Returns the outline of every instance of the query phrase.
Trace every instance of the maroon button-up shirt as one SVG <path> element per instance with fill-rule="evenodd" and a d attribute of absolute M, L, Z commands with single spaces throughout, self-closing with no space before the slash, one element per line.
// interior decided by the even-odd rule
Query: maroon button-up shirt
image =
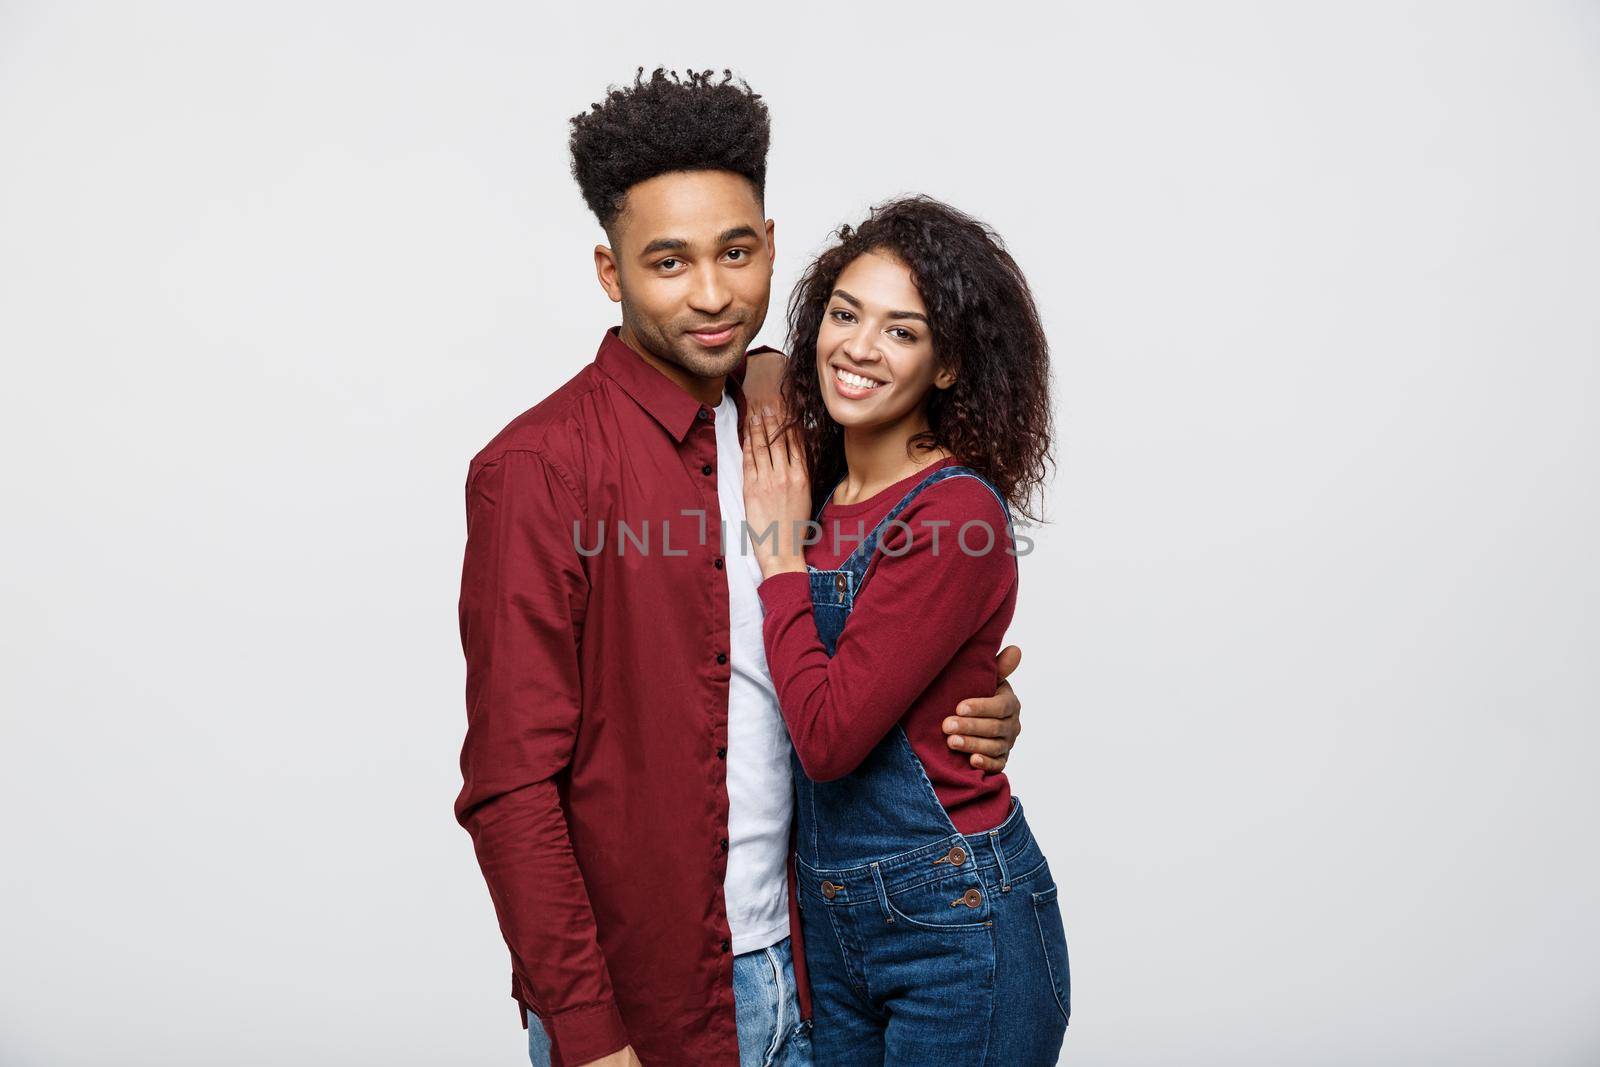
<path fill-rule="evenodd" d="M 469 464 L 466 493 L 468 531 L 459 609 L 467 672 L 468 729 L 461 756 L 464 784 L 455 804 L 456 817 L 470 833 L 512 960 L 514 998 L 538 1016 L 551 1038 L 556 1065 L 582 1064 L 631 1044 L 648 1064 L 738 1064 L 729 930 L 723 896 L 728 818 L 726 763 L 730 630 L 727 568 L 723 567 L 714 414 L 627 346 L 614 329 L 606 333 L 594 362 L 499 433 Z M 802 1017 L 811 1017 L 790 861 L 791 926 Z M 743 416 L 742 361 L 726 385 Z"/>

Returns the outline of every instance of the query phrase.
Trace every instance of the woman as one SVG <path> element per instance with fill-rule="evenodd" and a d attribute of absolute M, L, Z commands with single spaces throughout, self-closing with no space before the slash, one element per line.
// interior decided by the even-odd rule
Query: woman
<path fill-rule="evenodd" d="M 994 658 L 1014 609 L 1018 583 L 1010 510 L 1024 512 L 1042 484 L 1050 437 L 1047 346 L 1027 282 L 993 233 L 979 222 L 928 197 L 911 197 L 881 205 L 857 229 L 846 226 L 803 275 L 788 310 L 792 359 L 782 392 L 793 419 L 781 428 L 769 411 L 754 412 L 744 449 L 746 513 L 761 566 L 768 664 L 797 759 L 797 870 L 818 1064 L 991 1064 L 1015 1067 L 1056 1063 L 1070 1011 L 1067 949 L 1052 875 L 1003 773 L 985 773 L 947 744 L 940 723 L 961 696 L 995 684 Z"/>

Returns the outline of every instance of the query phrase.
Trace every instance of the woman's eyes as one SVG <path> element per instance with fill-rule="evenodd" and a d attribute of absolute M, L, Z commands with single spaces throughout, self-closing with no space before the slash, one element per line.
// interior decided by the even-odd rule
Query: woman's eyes
<path fill-rule="evenodd" d="M 854 317 L 852 313 L 844 309 L 835 308 L 829 311 L 829 316 L 839 323 L 850 323 L 854 321 Z M 891 327 L 890 332 L 899 340 L 906 342 L 914 342 L 917 338 L 915 333 L 903 327 Z"/>

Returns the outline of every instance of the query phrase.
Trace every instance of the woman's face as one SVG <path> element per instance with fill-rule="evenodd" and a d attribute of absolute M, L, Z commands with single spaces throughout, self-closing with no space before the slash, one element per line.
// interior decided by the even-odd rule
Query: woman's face
<path fill-rule="evenodd" d="M 914 431 L 926 427 L 925 402 L 932 388 L 948 388 L 955 376 L 937 367 L 927 312 L 908 267 L 888 253 L 865 253 L 851 262 L 839 276 L 828 299 L 818 335 L 816 358 L 823 399 L 831 418 L 847 428 L 881 428 L 909 420 Z"/>

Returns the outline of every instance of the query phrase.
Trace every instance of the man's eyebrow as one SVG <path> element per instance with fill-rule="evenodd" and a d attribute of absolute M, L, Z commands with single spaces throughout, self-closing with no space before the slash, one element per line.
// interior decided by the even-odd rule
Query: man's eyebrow
<path fill-rule="evenodd" d="M 647 244 L 641 251 L 640 256 L 645 257 L 661 252 L 687 252 L 690 243 L 681 238 L 659 238 Z M 715 243 L 721 245 L 742 239 L 759 239 L 760 234 L 749 225 L 730 228 L 719 235 Z"/>
<path fill-rule="evenodd" d="M 689 244 L 681 238 L 658 238 L 645 246 L 640 253 L 641 256 L 648 256 L 658 252 L 667 251 L 676 251 L 681 252 L 687 250 Z"/>
<path fill-rule="evenodd" d="M 888 312 L 887 317 L 892 320 L 899 319 L 915 319 L 927 324 L 928 320 L 925 315 L 916 312 L 895 310 Z M 835 288 L 832 295 L 839 297 L 859 310 L 863 307 L 861 301 L 844 290 Z"/>

